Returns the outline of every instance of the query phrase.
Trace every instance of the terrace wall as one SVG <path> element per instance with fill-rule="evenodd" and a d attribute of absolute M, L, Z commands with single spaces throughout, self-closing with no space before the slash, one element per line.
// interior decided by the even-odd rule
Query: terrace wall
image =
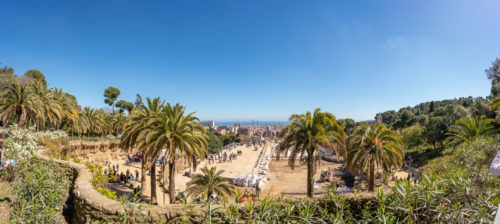
<path fill-rule="evenodd" d="M 119 202 L 108 198 L 102 195 L 92 186 L 91 181 L 93 177 L 91 173 L 85 165 L 80 164 L 69 161 L 65 161 L 57 159 L 50 158 L 42 153 L 45 151 L 41 150 L 35 153 L 39 159 L 55 161 L 65 167 L 73 170 L 75 175 L 72 192 L 74 213 L 72 219 L 72 223 L 86 223 L 87 220 L 97 220 L 101 222 L 118 222 L 125 210 L 125 206 Z M 185 205 L 171 205 L 166 208 L 161 208 L 158 206 L 150 206 L 146 205 L 144 211 L 140 214 L 130 214 L 140 223 L 158 223 L 171 221 L 180 217 L 187 213 Z M 190 217 L 191 220 L 199 220 L 201 223 L 202 211 L 198 205 L 190 205 L 190 210 L 195 212 Z"/>

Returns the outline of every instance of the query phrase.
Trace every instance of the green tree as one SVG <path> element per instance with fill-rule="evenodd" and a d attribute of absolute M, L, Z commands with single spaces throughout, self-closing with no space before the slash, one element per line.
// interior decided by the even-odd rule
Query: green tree
<path fill-rule="evenodd" d="M 213 130 L 209 130 L 206 132 L 208 139 L 208 153 L 211 154 L 215 153 L 221 150 L 222 148 L 222 142 L 215 134 Z"/>
<path fill-rule="evenodd" d="M 167 158 L 169 169 L 169 188 L 170 204 L 175 203 L 175 181 L 176 161 L 180 158 L 186 158 L 190 167 L 196 168 L 198 158 L 203 159 L 207 153 L 207 137 L 204 128 L 197 123 L 198 118 L 192 115 L 195 113 L 185 114 L 185 108 L 177 103 L 174 107 L 169 104 L 162 106 L 162 112 L 158 114 L 154 122 L 150 122 L 147 132 L 143 139 L 145 143 L 150 150 L 148 154 L 157 155 L 160 150 L 166 148 L 167 149 Z"/>
<path fill-rule="evenodd" d="M 99 115 L 99 110 L 97 110 L 89 106 L 85 106 L 87 107 L 84 107 L 81 116 L 85 118 L 86 124 L 85 123 L 86 130 L 83 130 L 84 133 L 87 133 L 88 136 L 95 134 L 102 133 L 104 121 L 102 116 Z"/>
<path fill-rule="evenodd" d="M 0 116 L 5 127 L 11 120 L 20 125 L 35 124 L 37 121 L 43 110 L 42 106 L 36 97 L 32 93 L 27 86 L 22 86 L 16 83 L 10 86 L 6 91 L 1 93 L 0 100 Z"/>
<path fill-rule="evenodd" d="M 226 134 L 221 136 L 221 140 L 224 147 L 225 146 L 233 143 L 237 143 L 241 142 L 241 138 L 240 138 L 239 134 Z"/>
<path fill-rule="evenodd" d="M 134 104 L 130 102 L 123 100 L 118 100 L 120 101 L 116 102 L 115 106 L 120 109 L 121 114 L 122 113 L 126 110 L 130 115 L 131 110 L 134 108 Z"/>
<path fill-rule="evenodd" d="M 483 116 L 478 117 L 465 117 L 460 119 L 456 121 L 454 126 L 452 126 L 447 134 L 448 136 L 445 142 L 448 144 L 455 145 L 464 142 L 468 142 L 472 141 L 481 136 L 485 136 L 491 134 L 494 129 L 494 119 L 487 119 Z"/>
<path fill-rule="evenodd" d="M 494 81 L 495 80 L 499 80 L 500 78 L 500 59 L 498 58 L 496 58 L 494 62 L 493 60 L 491 67 L 485 70 L 486 75 L 487 73 L 487 78 L 490 80 Z"/>
<path fill-rule="evenodd" d="M 115 102 L 118 97 L 120 94 L 120 90 L 114 87 L 110 86 L 111 87 L 106 88 L 104 92 L 104 96 L 105 98 L 104 102 L 110 106 L 112 106 L 114 113 Z"/>
<path fill-rule="evenodd" d="M 436 149 L 437 145 L 441 143 L 446 137 L 446 131 L 448 128 L 448 123 L 444 116 L 437 116 L 435 117 L 431 117 L 428 121 L 426 125 L 424 127 L 424 135 L 428 143 L 433 145 L 434 149 Z"/>
<path fill-rule="evenodd" d="M 347 118 L 345 119 L 341 119 L 337 120 L 337 122 L 344 130 L 347 134 L 353 133 L 352 132 L 357 125 L 355 121 L 353 119 Z"/>
<path fill-rule="evenodd" d="M 404 109 L 403 111 L 399 113 L 398 119 L 394 122 L 392 126 L 397 129 L 404 128 L 410 126 L 414 123 L 416 122 L 416 117 L 412 111 L 407 109 Z"/>
<path fill-rule="evenodd" d="M 374 191 L 374 182 L 377 170 L 376 167 L 382 168 L 385 173 L 390 173 L 392 168 L 397 168 L 402 166 L 405 150 L 396 132 L 387 128 L 384 124 L 379 124 L 377 125 L 363 125 L 357 128 L 349 138 L 348 141 L 349 142 L 346 162 L 345 162 L 347 169 L 351 172 L 363 171 L 368 173 L 369 178 L 368 185 L 369 191 Z"/>
<path fill-rule="evenodd" d="M 5 66 L 4 68 L 0 68 L 0 93 L 4 91 L 8 88 L 13 84 L 19 84 L 19 81 L 17 77 L 14 73 L 14 69 L 11 67 L 9 67 Z"/>
<path fill-rule="evenodd" d="M 29 87 L 32 90 L 33 96 L 37 98 L 37 102 L 39 102 L 42 109 L 38 120 L 36 125 L 38 130 L 39 130 L 45 125 L 53 124 L 57 127 L 62 120 L 62 116 L 63 110 L 62 105 L 53 97 L 53 93 L 51 89 L 47 88 L 46 84 L 41 80 L 34 80 Z"/>
<path fill-rule="evenodd" d="M 380 113 L 376 115 L 375 119 L 379 116 L 381 116 L 382 120 L 383 123 L 388 125 L 391 126 L 398 118 L 398 113 L 396 111 L 392 110 L 388 111 L 385 112 L 381 113 Z"/>
<path fill-rule="evenodd" d="M 138 108 L 142 105 L 143 105 L 143 100 L 140 94 L 136 94 L 136 99 L 134 105 L 137 109 Z"/>
<path fill-rule="evenodd" d="M 38 70 L 34 69 L 32 69 L 25 72 L 24 76 L 36 81 L 40 81 L 46 86 L 47 86 L 47 82 L 46 82 L 44 74 Z"/>
<path fill-rule="evenodd" d="M 131 114 L 126 121 L 121 139 L 121 147 L 124 149 L 129 150 L 136 146 L 138 147 L 138 151 L 142 154 L 143 158 L 151 157 L 156 159 L 157 155 L 150 155 L 151 147 L 147 143 L 145 136 L 149 133 L 149 128 L 151 128 L 150 122 L 154 122 L 157 118 L 157 114 L 161 113 L 164 102 L 161 101 L 159 97 L 152 100 L 150 98 L 146 98 L 146 105 L 142 104 L 139 108 L 133 110 Z M 145 189 L 146 178 L 145 171 L 148 166 L 147 159 L 142 159 L 141 168 L 141 189 Z M 152 170 L 151 187 L 152 199 L 156 200 L 156 169 Z"/>
<path fill-rule="evenodd" d="M 75 123 L 79 118 L 78 107 L 76 100 L 71 95 L 67 93 L 62 91 L 62 89 L 55 88 L 53 92 L 53 98 L 61 107 L 61 122 L 63 122 L 67 124 L 67 125 L 71 125 Z"/>
<path fill-rule="evenodd" d="M 109 116 L 111 119 L 110 123 L 112 126 L 113 131 L 115 135 L 119 135 L 122 131 L 127 119 L 127 117 L 123 114 L 125 113 L 114 113 Z"/>
<path fill-rule="evenodd" d="M 221 177 L 224 172 L 223 170 L 216 171 L 216 167 L 212 167 L 209 169 L 206 167 L 201 168 L 202 174 L 196 174 L 187 184 L 186 190 L 187 194 L 193 197 L 197 197 L 205 192 L 208 200 L 213 193 L 220 195 L 232 196 L 233 192 L 232 193 L 233 188 L 231 184 L 231 179 L 229 178 Z"/>
<path fill-rule="evenodd" d="M 400 129 L 400 133 L 401 139 L 403 144 L 408 148 L 414 147 L 422 144 L 425 143 L 425 139 L 423 135 L 424 130 L 422 126 L 421 127 L 418 123 L 408 127 L 401 130 Z"/>
<path fill-rule="evenodd" d="M 345 134 L 342 127 L 336 123 L 335 118 L 331 113 L 325 112 L 320 112 L 320 108 L 318 108 L 312 113 L 308 111 L 306 114 L 292 114 L 289 119 L 291 123 L 283 128 L 282 133 L 283 139 L 278 149 L 282 152 L 286 153 L 291 149 L 291 155 L 289 161 L 289 165 L 294 169 L 296 158 L 297 156 L 307 154 L 307 197 L 313 197 L 313 177 L 316 166 L 315 164 L 319 163 L 320 152 L 319 148 L 321 144 L 326 145 L 335 145 L 335 149 L 337 150 L 343 147 Z"/>

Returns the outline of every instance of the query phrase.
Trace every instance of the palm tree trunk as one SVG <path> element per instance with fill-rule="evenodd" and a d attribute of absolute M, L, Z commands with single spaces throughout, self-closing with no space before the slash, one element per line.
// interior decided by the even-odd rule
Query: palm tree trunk
<path fill-rule="evenodd" d="M 169 163 L 169 190 L 170 204 L 175 204 L 175 160 L 170 162 Z"/>
<path fill-rule="evenodd" d="M 144 192 L 145 187 L 144 189 L 146 182 L 146 172 L 145 168 L 146 160 L 144 157 L 145 156 L 142 156 L 141 173 L 141 188 Z"/>
<path fill-rule="evenodd" d="M 314 187 L 313 178 L 313 168 L 314 162 L 313 153 L 309 151 L 308 153 L 307 164 L 307 196 L 309 197 L 313 197 L 313 185 Z"/>
<path fill-rule="evenodd" d="M 151 183 L 151 204 L 157 204 L 156 184 L 156 166 L 155 159 L 153 158 L 151 170 L 151 179 L 150 177 Z"/>
<path fill-rule="evenodd" d="M 375 174 L 374 172 L 375 170 L 373 158 L 371 158 L 370 163 L 370 172 L 369 176 L 370 174 L 369 181 L 369 191 L 374 191 L 374 182 Z"/>

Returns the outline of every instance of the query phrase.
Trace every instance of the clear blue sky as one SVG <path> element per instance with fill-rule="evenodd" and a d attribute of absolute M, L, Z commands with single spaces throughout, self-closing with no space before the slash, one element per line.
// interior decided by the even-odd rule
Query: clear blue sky
<path fill-rule="evenodd" d="M 104 106 L 103 91 L 108 85 L 121 89 L 120 99 L 134 101 L 136 93 L 152 97 L 160 96 L 170 102 L 179 102 L 195 112 L 202 119 L 225 120 L 286 120 L 291 113 L 300 113 L 320 107 L 341 118 L 349 117 L 358 120 L 372 119 L 376 113 L 422 102 L 465 96 L 487 96 L 491 86 L 483 72 L 500 53 L 500 2 L 491 0 L 477 1 L 450 0 L 446 1 L 265 1 L 222 0 L 204 1 L 99 1 L 1 1 L 0 6 L 0 62 L 15 68 L 18 75 L 33 67 L 44 73 L 51 87 L 60 87 L 76 96 L 81 105 Z"/>

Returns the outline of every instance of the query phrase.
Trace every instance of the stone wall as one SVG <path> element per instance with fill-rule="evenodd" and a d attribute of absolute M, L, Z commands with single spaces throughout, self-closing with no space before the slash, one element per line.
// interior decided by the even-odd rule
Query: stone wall
<path fill-rule="evenodd" d="M 85 158 L 93 155 L 97 155 L 102 154 L 109 155 L 109 159 L 115 158 L 122 155 L 125 155 L 126 152 L 120 148 L 120 140 L 98 141 L 86 141 L 78 140 L 76 141 L 69 141 L 68 143 L 61 147 L 61 154 L 70 157 L 80 157 Z"/>
<path fill-rule="evenodd" d="M 92 186 L 91 181 L 93 177 L 91 173 L 85 165 L 80 164 L 69 161 L 65 161 L 57 159 L 52 159 L 43 154 L 43 150 L 36 152 L 37 157 L 44 160 L 52 160 L 74 171 L 76 176 L 73 187 L 73 205 L 74 211 L 72 223 L 85 223 L 89 220 L 104 222 L 118 222 L 123 215 L 127 207 L 118 201 L 110 199 L 102 195 Z M 139 214 L 136 212 L 130 215 L 129 220 L 134 219 L 139 223 L 161 223 L 175 220 L 187 213 L 192 213 L 189 220 L 200 220 L 203 216 L 203 211 L 199 205 L 190 205 L 188 206 L 176 204 L 177 205 L 171 205 L 166 208 L 162 208 L 158 206 L 153 206 L 145 205 L 143 212 Z M 132 204 L 133 206 L 138 207 L 138 204 Z"/>

